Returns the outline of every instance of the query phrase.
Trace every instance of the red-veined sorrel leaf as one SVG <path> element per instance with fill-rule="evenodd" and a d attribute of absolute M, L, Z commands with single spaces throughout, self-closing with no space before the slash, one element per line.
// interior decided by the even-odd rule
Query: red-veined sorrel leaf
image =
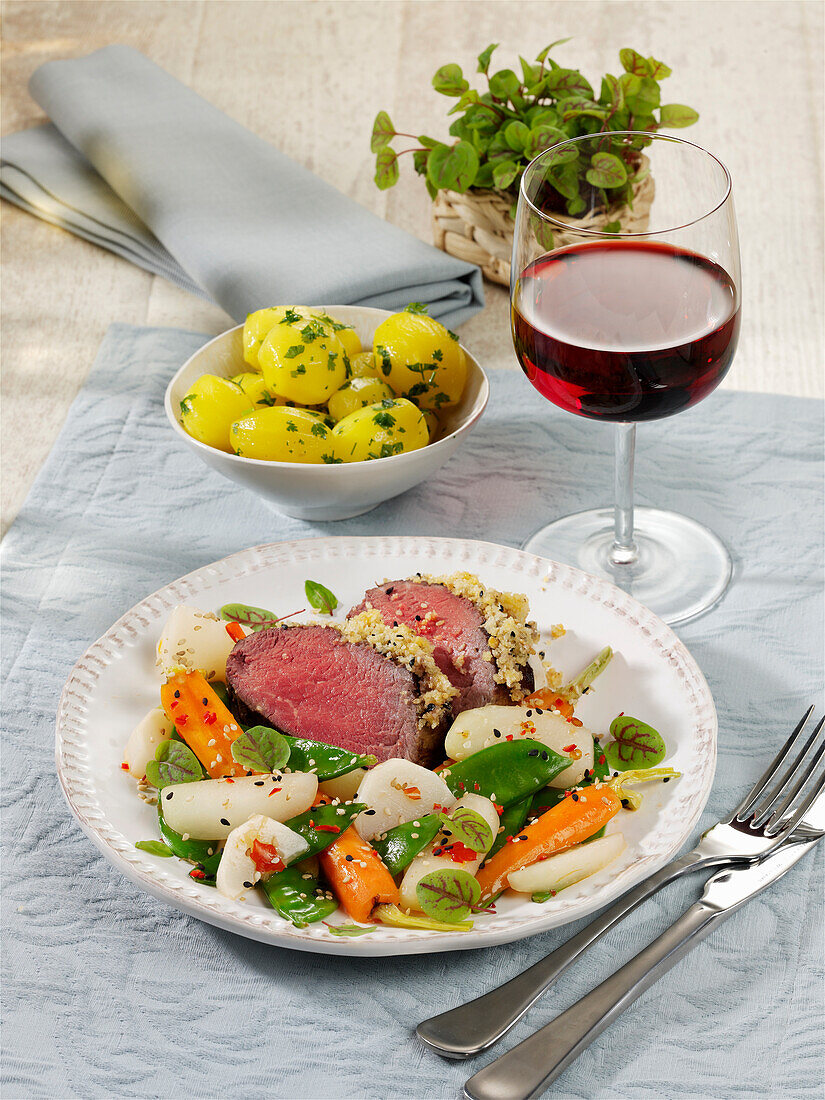
<path fill-rule="evenodd" d="M 241 603 L 230 603 L 220 608 L 220 614 L 223 619 L 236 622 L 243 626 L 254 631 L 273 626 L 279 621 L 279 616 L 274 612 L 258 607 Z"/>
<path fill-rule="evenodd" d="M 424 913 L 431 918 L 448 923 L 456 923 L 464 920 L 480 899 L 480 888 L 474 876 L 463 870 L 444 869 L 431 872 L 420 879 L 416 886 L 417 899 Z"/>
<path fill-rule="evenodd" d="M 459 842 L 476 853 L 483 853 L 488 851 L 493 841 L 493 833 L 487 821 L 477 812 L 467 807 L 460 807 L 449 816 L 444 815 L 445 828 L 450 831 L 452 843 Z"/>
<path fill-rule="evenodd" d="M 664 740 L 658 732 L 647 724 L 637 719 L 622 714 L 616 717 L 611 724 L 610 731 L 615 740 L 605 748 L 605 755 L 610 768 L 620 771 L 654 768 L 664 759 L 667 750 Z"/>

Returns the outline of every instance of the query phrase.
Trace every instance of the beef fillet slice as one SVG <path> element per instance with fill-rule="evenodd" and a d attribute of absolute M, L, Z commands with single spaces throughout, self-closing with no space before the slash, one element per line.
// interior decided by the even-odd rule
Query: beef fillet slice
<path fill-rule="evenodd" d="M 441 744 L 453 690 L 435 666 L 432 657 L 410 631 L 396 631 L 393 639 L 377 614 L 352 620 L 343 626 L 295 625 L 260 630 L 237 642 L 227 661 L 227 683 L 235 695 L 245 706 L 282 732 L 334 745 L 359 754 L 374 754 L 379 762 L 397 756 L 428 766 L 435 761 Z"/>
<path fill-rule="evenodd" d="M 406 626 L 427 640 L 432 647 L 435 662 L 459 693 L 453 701 L 453 714 L 495 703 L 519 703 L 533 689 L 534 679 L 528 661 L 537 640 L 535 625 L 525 620 L 529 609 L 525 596 L 498 592 L 482 585 L 478 578 L 467 572 L 440 577 L 418 574 L 411 578 L 387 582 L 368 591 L 363 602 L 349 614 L 357 615 L 366 610 L 377 610 L 385 621 Z"/>

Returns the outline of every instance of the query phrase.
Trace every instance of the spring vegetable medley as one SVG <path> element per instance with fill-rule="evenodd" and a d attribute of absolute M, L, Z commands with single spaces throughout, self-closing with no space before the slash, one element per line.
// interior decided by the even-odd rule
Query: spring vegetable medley
<path fill-rule="evenodd" d="M 273 611 L 232 603 L 217 615 L 182 605 L 171 612 L 156 649 L 161 704 L 149 712 L 129 736 L 121 768 L 136 780 L 142 800 L 157 807 L 157 836 L 136 845 L 151 856 L 186 860 L 192 880 L 233 900 L 260 896 L 284 920 L 299 928 L 323 920 L 333 935 L 358 937 L 381 925 L 437 931 L 470 930 L 477 914 L 495 914 L 495 901 L 506 890 L 546 905 L 563 889 L 609 866 L 625 849 L 620 820 L 642 804 L 636 785 L 651 780 L 668 781 L 679 773 L 661 765 L 668 751 L 662 736 L 647 723 L 620 712 L 605 731 L 590 731 L 576 715 L 576 706 L 610 662 L 612 651 L 607 647 L 574 679 L 564 684 L 555 670 L 518 705 L 487 705 L 458 712 L 444 737 L 444 762 L 431 770 L 402 757 L 383 760 L 316 740 L 286 734 L 246 710 L 227 688 L 226 662 L 234 647 L 253 632 L 286 629 Z M 328 622 L 339 603 L 335 595 L 319 582 L 306 581 L 307 598 Z M 275 348 L 261 325 L 259 343 Z M 341 908 L 347 916 L 343 923 L 328 920 Z M 318 391 L 298 391 L 305 399 Z"/>
<path fill-rule="evenodd" d="M 207 374 L 199 377 L 181 403 L 180 422 L 189 435 L 208 446 L 248 458 L 299 463 L 332 464 L 379 459 L 422 448 L 439 437 L 439 412 L 459 403 L 467 380 L 467 360 L 456 335 L 426 314 L 426 307 L 413 302 L 402 312 L 390 316 L 377 327 L 372 348 L 363 349 L 355 329 L 321 311 L 297 305 L 260 309 L 247 317 L 243 332 L 244 369 L 230 378 Z"/>

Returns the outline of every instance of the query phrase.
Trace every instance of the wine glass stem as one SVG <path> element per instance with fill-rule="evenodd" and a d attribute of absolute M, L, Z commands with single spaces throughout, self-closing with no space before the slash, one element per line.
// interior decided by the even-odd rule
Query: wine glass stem
<path fill-rule="evenodd" d="M 636 424 L 621 422 L 616 425 L 615 446 L 615 465 L 614 478 L 615 500 L 614 538 L 610 554 L 611 562 L 618 566 L 634 564 L 638 555 L 634 537 L 633 488 Z"/>

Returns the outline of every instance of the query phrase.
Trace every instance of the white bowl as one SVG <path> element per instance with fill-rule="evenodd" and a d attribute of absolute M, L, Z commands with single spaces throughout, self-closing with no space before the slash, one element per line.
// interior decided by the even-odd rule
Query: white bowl
<path fill-rule="evenodd" d="M 172 378 L 165 393 L 165 410 L 172 428 L 196 456 L 225 477 L 253 491 L 280 512 L 305 520 L 338 520 L 356 516 L 430 478 L 449 459 L 480 418 L 489 399 L 489 383 L 484 371 L 465 347 L 469 373 L 461 402 L 441 414 L 442 436 L 437 441 L 415 451 L 364 462 L 324 465 L 265 461 L 223 452 L 197 441 L 184 430 L 180 421 L 180 403 L 196 380 L 205 373 L 229 377 L 248 369 L 242 354 L 242 324 L 210 341 L 193 355 Z M 371 347 L 374 331 L 391 312 L 373 308 L 349 306 L 323 306 L 333 317 L 354 326 L 365 348 Z"/>

